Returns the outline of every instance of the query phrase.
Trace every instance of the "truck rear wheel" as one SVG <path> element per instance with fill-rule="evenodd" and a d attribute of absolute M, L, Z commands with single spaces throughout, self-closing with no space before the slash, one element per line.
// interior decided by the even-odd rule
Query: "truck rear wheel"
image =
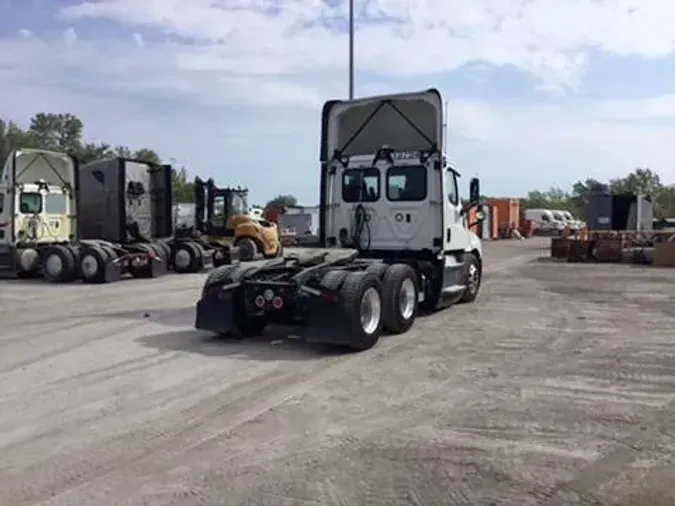
<path fill-rule="evenodd" d="M 323 276 L 320 283 L 321 287 L 330 290 L 337 290 L 341 287 L 349 272 L 344 270 L 330 270 Z"/>
<path fill-rule="evenodd" d="M 377 276 L 378 278 L 383 279 L 385 274 L 389 268 L 389 264 L 381 262 L 375 262 L 368 266 L 366 269 L 367 272 L 371 272 Z"/>
<path fill-rule="evenodd" d="M 61 282 L 73 280 L 75 276 L 75 258 L 72 252 L 64 246 L 59 245 L 56 245 L 45 248 L 42 261 L 43 275 L 46 280 L 52 282 Z"/>
<path fill-rule="evenodd" d="M 105 264 L 110 259 L 110 255 L 102 248 L 97 246 L 93 246 L 86 249 L 80 257 L 79 266 L 79 270 L 83 280 L 88 283 L 103 283 L 106 281 L 105 276 Z"/>
<path fill-rule="evenodd" d="M 175 272 L 180 273 L 193 273 L 199 271 L 200 251 L 195 244 L 188 242 L 175 244 L 172 256 L 172 262 Z"/>
<path fill-rule="evenodd" d="M 235 299 L 234 316 L 234 326 L 241 337 L 250 338 L 260 336 L 268 324 L 268 320 L 263 316 L 251 315 L 247 314 L 244 299 L 244 295 L 240 289 Z M 229 274 L 226 282 L 233 283 L 240 282 L 247 274 L 259 268 L 254 265 L 237 265 Z"/>
<path fill-rule="evenodd" d="M 382 288 L 380 280 L 374 274 L 363 271 L 351 272 L 345 277 L 341 290 L 342 309 L 351 334 L 349 344 L 350 348 L 356 351 L 362 351 L 373 347 L 379 339 L 382 333 L 383 324 L 382 311 Z"/>
<path fill-rule="evenodd" d="M 246 262 L 254 260 L 258 254 L 258 247 L 255 241 L 248 237 L 243 237 L 236 240 L 235 246 L 240 248 L 240 260 Z"/>
<path fill-rule="evenodd" d="M 417 274 L 411 267 L 405 264 L 392 264 L 385 272 L 382 285 L 383 307 L 383 321 L 384 329 L 393 334 L 400 334 L 408 331 L 414 323 L 418 311 L 419 289 Z"/>

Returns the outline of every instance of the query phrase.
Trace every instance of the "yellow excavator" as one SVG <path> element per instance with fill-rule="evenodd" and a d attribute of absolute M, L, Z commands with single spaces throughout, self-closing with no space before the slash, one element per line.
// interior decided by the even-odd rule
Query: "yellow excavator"
<path fill-rule="evenodd" d="M 194 184 L 197 228 L 203 239 L 214 246 L 223 245 L 233 245 L 239 248 L 239 260 L 244 261 L 250 261 L 261 257 L 272 258 L 281 256 L 283 252 L 277 224 L 263 218 L 253 216 L 249 214 L 248 203 L 248 189 L 240 187 L 231 187 L 221 188 L 217 187 L 212 178 L 206 181 L 196 178 Z"/>

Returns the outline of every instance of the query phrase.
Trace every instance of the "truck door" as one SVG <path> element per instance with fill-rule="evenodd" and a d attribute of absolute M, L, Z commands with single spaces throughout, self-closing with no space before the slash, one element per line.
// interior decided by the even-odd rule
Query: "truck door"
<path fill-rule="evenodd" d="M 384 200 L 380 200 L 380 207 L 377 239 L 383 244 L 377 248 L 383 249 L 434 250 L 434 238 L 441 237 L 443 228 L 442 184 L 441 171 L 436 167 L 435 156 L 423 163 L 418 159 L 411 159 L 402 163 L 398 162 L 382 170 Z M 385 224 L 387 230 L 380 230 Z"/>
<path fill-rule="evenodd" d="M 444 180 L 444 187 L 445 191 L 443 196 L 444 218 L 444 225 L 443 250 L 446 252 L 464 250 L 468 242 L 468 226 L 470 225 L 468 216 L 462 214 L 462 209 L 461 200 L 459 194 L 457 175 L 453 169 L 450 168 L 446 170 Z"/>

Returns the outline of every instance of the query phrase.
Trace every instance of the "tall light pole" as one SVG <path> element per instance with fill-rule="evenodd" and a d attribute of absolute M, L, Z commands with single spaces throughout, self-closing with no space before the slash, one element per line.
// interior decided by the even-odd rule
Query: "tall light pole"
<path fill-rule="evenodd" d="M 349 99 L 352 100 L 354 99 L 354 4 L 355 0 L 348 0 L 349 6 Z"/>

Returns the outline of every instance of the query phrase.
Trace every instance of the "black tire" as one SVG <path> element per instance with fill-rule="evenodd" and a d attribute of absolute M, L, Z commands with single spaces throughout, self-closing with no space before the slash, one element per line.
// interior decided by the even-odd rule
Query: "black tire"
<path fill-rule="evenodd" d="M 98 246 L 104 251 L 106 252 L 111 260 L 115 260 L 115 259 L 119 258 L 119 256 L 116 250 L 111 246 L 107 244 L 99 244 Z"/>
<path fill-rule="evenodd" d="M 200 252 L 197 248 L 196 244 L 189 242 L 176 243 L 171 256 L 171 264 L 175 273 L 194 273 L 199 270 Z"/>
<path fill-rule="evenodd" d="M 234 318 L 234 326 L 237 332 L 241 337 L 250 338 L 260 336 L 263 332 L 268 323 L 267 319 L 263 316 L 252 316 L 247 314 L 243 294 L 240 290 L 235 297 Z M 253 265 L 237 265 L 229 275 L 228 282 L 233 283 L 240 281 L 253 271 L 259 268 Z"/>
<path fill-rule="evenodd" d="M 68 281 L 74 279 L 76 271 L 75 260 L 75 256 L 70 250 L 60 245 L 56 245 L 45 248 L 42 258 L 42 270 L 44 278 L 48 281 L 56 283 Z M 58 260 L 52 260 L 53 257 Z"/>
<path fill-rule="evenodd" d="M 248 237 L 242 237 L 237 239 L 234 245 L 240 248 L 240 261 L 246 262 L 254 260 L 258 255 L 258 247 L 255 241 Z"/>
<path fill-rule="evenodd" d="M 164 261 L 168 264 L 171 260 L 171 249 L 168 243 L 164 240 L 157 240 L 155 242 L 157 249 L 161 251 L 162 255 L 161 256 Z"/>
<path fill-rule="evenodd" d="M 381 336 L 383 327 L 382 308 L 382 289 L 380 280 L 374 274 L 363 271 L 347 273 L 341 288 L 341 307 L 349 328 L 350 341 L 349 346 L 352 350 L 363 351 L 372 348 L 377 342 Z M 374 329 L 364 329 L 361 320 L 361 308 L 364 297 L 372 288 L 379 298 L 379 317 Z"/>
<path fill-rule="evenodd" d="M 476 255 L 470 253 L 465 256 L 465 275 L 464 282 L 466 287 L 460 299 L 460 303 L 469 303 L 475 301 L 479 291 L 482 279 L 482 271 L 480 262 Z"/>
<path fill-rule="evenodd" d="M 366 269 L 367 272 L 371 272 L 377 276 L 378 278 L 383 279 L 386 272 L 389 266 L 390 265 L 382 262 L 375 262 L 368 266 Z"/>
<path fill-rule="evenodd" d="M 229 280 L 230 274 L 240 266 L 238 265 L 225 265 L 216 268 L 211 271 L 207 277 L 204 284 L 204 288 L 211 286 L 215 284 L 226 284 L 230 282 Z"/>
<path fill-rule="evenodd" d="M 110 256 L 106 250 L 99 246 L 92 246 L 86 248 L 80 256 L 78 266 L 80 275 L 83 281 L 87 283 L 105 283 L 106 262 L 110 259 Z"/>
<path fill-rule="evenodd" d="M 393 334 L 400 334 L 408 331 L 414 323 L 418 312 L 419 292 L 419 283 L 417 273 L 407 264 L 393 264 L 387 269 L 382 282 L 382 292 L 383 326 L 386 331 Z M 401 307 L 404 304 L 411 307 Z"/>
<path fill-rule="evenodd" d="M 320 286 L 328 290 L 339 290 L 350 271 L 342 270 L 329 270 L 323 277 L 320 282 Z"/>

